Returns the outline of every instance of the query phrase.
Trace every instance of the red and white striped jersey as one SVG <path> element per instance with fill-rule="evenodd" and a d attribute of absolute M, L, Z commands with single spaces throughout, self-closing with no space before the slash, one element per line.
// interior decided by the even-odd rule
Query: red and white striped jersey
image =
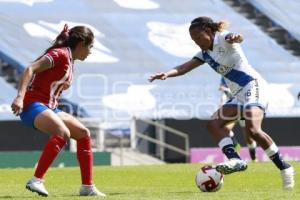
<path fill-rule="evenodd" d="M 48 51 L 45 55 L 50 61 L 52 67 L 42 72 L 34 74 L 34 75 L 29 85 L 25 95 L 24 102 L 24 108 L 26 109 L 27 106 L 33 102 L 40 102 L 52 109 L 56 108 L 58 105 L 58 100 L 63 90 L 66 90 L 70 86 L 73 76 L 73 63 L 72 56 L 70 48 L 66 47 L 62 47 L 60 48 L 55 48 Z"/>

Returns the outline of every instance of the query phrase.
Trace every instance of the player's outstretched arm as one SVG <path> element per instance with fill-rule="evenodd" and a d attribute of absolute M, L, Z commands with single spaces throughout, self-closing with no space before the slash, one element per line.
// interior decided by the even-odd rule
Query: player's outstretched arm
<path fill-rule="evenodd" d="M 34 73 L 38 73 L 50 68 L 51 67 L 51 63 L 49 59 L 44 56 L 42 56 L 42 57 L 34 62 L 25 69 L 21 77 L 19 82 L 17 95 L 15 99 L 13 101 L 11 105 L 11 108 L 14 114 L 18 116 L 22 111 L 23 107 L 23 101 L 25 94 L 25 93 L 30 82 Z"/>
<path fill-rule="evenodd" d="M 188 72 L 194 69 L 202 64 L 203 64 L 203 62 L 197 59 L 194 59 L 194 58 L 189 61 L 170 70 L 166 72 L 161 72 L 150 76 L 148 79 L 151 82 L 157 79 L 158 80 L 164 80 L 170 77 L 174 77 L 183 75 Z"/>
<path fill-rule="evenodd" d="M 244 40 L 243 39 L 242 35 L 235 33 L 230 33 L 226 35 L 225 38 L 226 41 L 231 44 L 234 43 L 240 43 Z"/>

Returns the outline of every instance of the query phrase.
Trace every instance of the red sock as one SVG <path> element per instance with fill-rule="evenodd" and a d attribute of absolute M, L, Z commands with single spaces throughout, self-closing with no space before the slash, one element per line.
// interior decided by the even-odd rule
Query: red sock
<path fill-rule="evenodd" d="M 81 173 L 82 184 L 87 185 L 92 185 L 93 180 L 92 182 L 93 155 L 91 148 L 91 138 L 88 136 L 77 140 L 77 158 L 79 162 Z"/>
<path fill-rule="evenodd" d="M 46 172 L 58 154 L 62 148 L 66 143 L 65 139 L 63 137 L 59 136 L 52 136 L 54 137 L 50 138 L 48 142 L 45 146 L 41 156 L 38 163 L 34 176 L 41 179 L 43 178 Z"/>

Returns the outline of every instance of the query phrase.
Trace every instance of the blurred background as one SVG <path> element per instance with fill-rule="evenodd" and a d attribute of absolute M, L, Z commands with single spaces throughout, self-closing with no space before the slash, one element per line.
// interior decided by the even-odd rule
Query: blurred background
<path fill-rule="evenodd" d="M 146 80 L 151 74 L 170 69 L 192 58 L 199 50 L 190 38 L 188 28 L 191 20 L 199 16 L 209 16 L 216 21 L 225 20 L 231 22 L 228 30 L 242 34 L 244 38 L 242 46 L 250 63 L 268 82 L 270 101 L 263 127 L 272 137 L 280 148 L 285 160 L 300 160 L 300 106 L 297 95 L 300 90 L 300 42 L 300 2 L 296 0 L 185 0 L 49 0 L 0 0 L 0 128 L 1 132 L 0 145 L 0 167 L 34 167 L 39 153 L 47 140 L 47 136 L 21 123 L 20 119 L 12 114 L 10 105 L 16 94 L 16 89 L 20 76 L 25 68 L 48 48 L 66 23 L 71 27 L 78 25 L 87 25 L 95 34 L 95 41 L 92 53 L 85 62 L 75 61 L 75 74 L 72 87 L 65 92 L 59 107 L 79 118 L 90 130 L 92 134 L 96 165 L 116 165 L 161 164 L 167 162 L 218 162 L 225 159 L 206 129 L 206 122 L 220 104 L 221 92 L 219 91 L 220 77 L 206 64 L 181 77 L 150 83 Z M 74 141 L 70 141 L 68 145 L 53 165 L 57 166 L 71 166 L 76 165 Z M 240 128 L 237 124 L 234 130 L 239 141 L 244 147 L 245 143 Z M 259 148 L 257 154 L 259 162 L 269 160 Z M 250 159 L 247 150 L 242 147 L 241 152 L 243 158 Z"/>

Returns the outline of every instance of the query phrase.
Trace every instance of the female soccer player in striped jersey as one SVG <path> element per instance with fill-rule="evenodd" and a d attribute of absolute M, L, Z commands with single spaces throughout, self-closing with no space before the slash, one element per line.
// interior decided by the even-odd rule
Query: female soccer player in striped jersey
<path fill-rule="evenodd" d="M 63 90 L 65 90 L 70 86 L 73 76 L 73 65 L 75 60 L 85 60 L 90 53 L 94 40 L 94 34 L 88 27 L 82 26 L 76 26 L 70 29 L 65 25 L 63 30 L 56 38 L 53 45 L 46 50 L 44 54 L 26 68 L 20 80 L 17 96 L 12 103 L 11 107 L 14 114 L 19 115 L 24 123 L 41 131 L 51 136 L 42 153 L 33 177 L 27 182 L 26 187 L 29 190 L 43 196 L 48 196 L 48 193 L 43 184 L 44 176 L 49 167 L 70 137 L 77 141 L 77 157 L 80 166 L 82 183 L 79 193 L 82 196 L 106 196 L 96 189 L 92 179 L 93 155 L 91 148 L 91 140 L 89 130 L 73 116 L 58 109 L 58 100 Z"/>
<path fill-rule="evenodd" d="M 228 131 L 224 128 L 226 124 L 243 117 L 246 123 L 246 131 L 264 150 L 267 155 L 274 163 L 280 171 L 283 183 L 283 189 L 292 189 L 294 186 L 294 171 L 293 167 L 283 160 L 276 145 L 269 135 L 260 128 L 263 120 L 267 103 L 267 86 L 264 80 L 249 64 L 239 44 L 244 40 L 240 34 L 231 33 L 225 30 L 226 22 L 216 22 L 208 17 L 198 17 L 193 20 L 190 25 L 189 30 L 191 38 L 201 49 L 192 59 L 166 72 L 158 73 L 149 77 L 150 83 L 156 79 L 163 80 L 168 78 L 182 75 L 207 62 L 215 71 L 223 76 L 227 84 L 234 96 L 232 100 L 223 105 L 212 117 L 207 126 L 209 131 L 217 142 L 219 146 L 229 160 L 216 165 L 216 169 L 222 173 L 227 174 L 239 171 L 244 171 L 247 167 L 247 163 L 241 159 L 235 150 L 232 141 L 228 135 Z"/>

